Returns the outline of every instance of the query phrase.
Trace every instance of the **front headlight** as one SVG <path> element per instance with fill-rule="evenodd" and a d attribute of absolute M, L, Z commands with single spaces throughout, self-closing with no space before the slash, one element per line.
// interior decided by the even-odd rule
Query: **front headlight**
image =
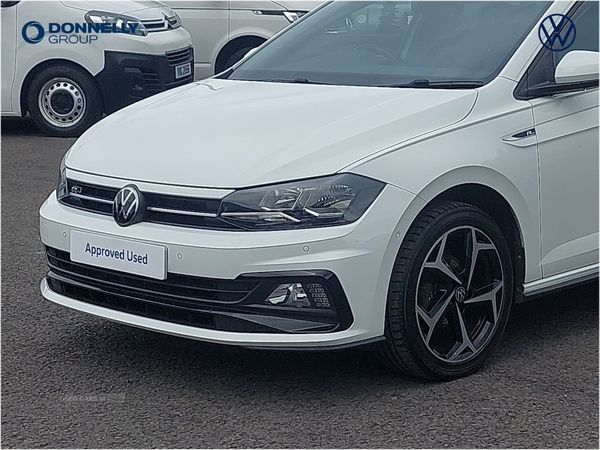
<path fill-rule="evenodd" d="M 141 36 L 147 36 L 147 31 L 144 25 L 139 20 L 132 17 L 122 15 L 113 13 L 98 11 L 90 11 L 85 14 L 85 19 L 87 23 L 94 24 L 111 24 L 111 31 L 120 32 L 127 34 L 133 34 Z"/>
<path fill-rule="evenodd" d="M 262 10 L 252 10 L 253 14 L 257 15 L 266 16 L 279 16 L 283 15 L 291 24 L 296 21 L 306 14 L 307 14 L 307 11 L 292 11 Z"/>
<path fill-rule="evenodd" d="M 376 180 L 353 174 L 341 174 L 328 177 L 254 188 L 239 190 L 222 199 L 218 216 L 223 220 L 247 230 L 270 230 L 293 229 L 332 226 L 346 224 L 356 221 L 368 208 L 383 189 L 384 184 Z"/>
<path fill-rule="evenodd" d="M 68 188 L 66 174 L 66 166 L 65 161 L 67 156 L 70 151 L 70 148 L 65 154 L 61 160 L 59 168 L 59 174 L 56 187 L 56 195 L 58 200 L 60 200 L 68 195 Z"/>
<path fill-rule="evenodd" d="M 175 12 L 173 12 L 173 16 L 167 17 L 167 21 L 169 22 L 169 28 L 174 29 L 178 28 L 181 26 L 182 20 L 181 22 L 181 17 Z"/>
<path fill-rule="evenodd" d="M 304 11 L 284 11 L 283 14 L 290 23 L 292 23 L 296 21 L 308 12 Z"/>

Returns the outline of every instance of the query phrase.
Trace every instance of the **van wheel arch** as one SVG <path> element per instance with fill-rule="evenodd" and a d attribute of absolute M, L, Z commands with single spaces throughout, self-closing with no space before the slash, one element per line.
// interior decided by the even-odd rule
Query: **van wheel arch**
<path fill-rule="evenodd" d="M 50 135 L 70 137 L 68 136 L 77 136 L 87 128 L 101 118 L 105 110 L 102 92 L 97 82 L 91 73 L 80 65 L 68 60 L 60 59 L 54 59 L 46 61 L 40 63 L 30 70 L 23 82 L 20 97 L 21 112 L 24 117 L 28 111 L 33 118 L 35 122 Z M 40 123 L 39 111 L 35 111 L 32 107 L 33 101 L 31 96 L 35 94 L 31 89 L 39 89 L 40 78 L 44 78 L 44 74 L 55 72 L 54 77 L 63 75 L 55 70 L 59 68 L 63 69 L 66 75 L 70 75 L 74 80 L 77 87 L 77 79 L 83 88 L 82 92 L 88 99 L 89 104 L 88 115 L 92 115 L 81 122 L 86 122 L 85 127 L 83 123 L 75 130 L 71 131 L 67 128 L 63 130 L 59 129 L 51 129 Z"/>
<path fill-rule="evenodd" d="M 263 44 L 268 39 L 258 36 L 240 36 L 226 43 L 224 47 L 219 52 L 215 62 L 214 69 L 216 75 L 231 66 L 231 64 L 227 64 L 235 54 L 245 49 L 249 50 Z"/>
<path fill-rule="evenodd" d="M 22 116 L 25 116 L 28 111 L 28 103 L 27 101 L 32 80 L 41 72 L 49 67 L 56 65 L 69 66 L 85 72 L 93 79 L 99 89 L 100 89 L 91 73 L 86 69 L 84 67 L 69 60 L 61 59 L 55 59 L 51 60 L 47 60 L 39 63 L 30 70 L 24 79 L 22 85 L 22 89 L 20 93 L 20 104 Z"/>

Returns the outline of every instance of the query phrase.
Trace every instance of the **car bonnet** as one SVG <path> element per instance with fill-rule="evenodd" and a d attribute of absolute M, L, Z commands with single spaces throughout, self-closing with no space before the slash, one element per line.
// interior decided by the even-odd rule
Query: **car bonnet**
<path fill-rule="evenodd" d="M 104 119 L 85 133 L 75 144 L 66 161 L 67 168 L 97 175 L 128 180 L 188 186 L 220 188 L 235 188 L 332 174 L 355 162 L 376 152 L 460 121 L 467 116 L 478 96 L 475 90 L 409 89 L 335 86 L 236 81 L 211 79 L 166 92 L 126 108 Z"/>

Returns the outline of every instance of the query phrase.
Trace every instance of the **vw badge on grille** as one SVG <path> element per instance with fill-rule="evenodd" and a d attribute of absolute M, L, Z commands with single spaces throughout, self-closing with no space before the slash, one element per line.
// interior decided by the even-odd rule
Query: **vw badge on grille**
<path fill-rule="evenodd" d="M 133 185 L 127 185 L 120 190 L 114 198 L 113 207 L 113 217 L 117 224 L 121 226 L 128 226 L 134 223 L 141 221 L 143 215 L 138 213 L 141 209 L 142 197 L 137 187 Z"/>

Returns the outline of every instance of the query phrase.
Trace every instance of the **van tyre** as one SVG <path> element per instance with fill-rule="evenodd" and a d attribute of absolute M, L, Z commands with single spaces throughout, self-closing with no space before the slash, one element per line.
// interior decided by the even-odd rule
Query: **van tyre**
<path fill-rule="evenodd" d="M 27 101 L 30 114 L 37 125 L 48 135 L 62 137 L 77 137 L 102 117 L 103 107 L 101 92 L 94 79 L 86 72 L 76 67 L 68 65 L 54 65 L 44 69 L 34 77 L 29 89 Z"/>
<path fill-rule="evenodd" d="M 507 324 L 514 292 L 513 271 L 510 252 L 502 232 L 489 215 L 475 206 L 460 202 L 445 202 L 433 206 L 424 211 L 409 229 L 396 258 L 388 290 L 385 323 L 385 341 L 381 342 L 377 350 L 379 358 L 391 368 L 412 376 L 437 380 L 450 380 L 471 374 L 480 368 L 497 345 Z"/>
<path fill-rule="evenodd" d="M 256 47 L 254 46 L 249 46 L 240 49 L 234 52 L 227 60 L 224 67 L 223 66 L 223 70 L 225 70 L 231 67 L 238 62 L 243 59 L 243 58 L 248 52 L 254 48 Z"/>

